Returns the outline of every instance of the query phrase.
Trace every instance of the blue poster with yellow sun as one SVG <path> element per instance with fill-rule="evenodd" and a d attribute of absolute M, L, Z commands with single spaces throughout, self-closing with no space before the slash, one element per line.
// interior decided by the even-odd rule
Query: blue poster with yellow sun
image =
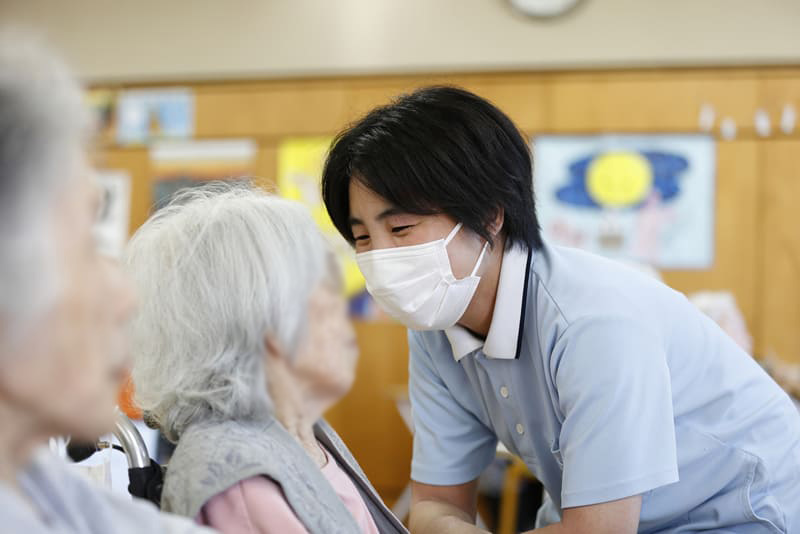
<path fill-rule="evenodd" d="M 539 216 L 544 234 L 551 243 L 581 248 L 615 258 L 643 263 L 662 269 L 704 269 L 712 266 L 714 251 L 715 144 L 710 136 L 698 134 L 602 135 L 577 136 L 547 135 L 533 139 L 535 189 Z"/>

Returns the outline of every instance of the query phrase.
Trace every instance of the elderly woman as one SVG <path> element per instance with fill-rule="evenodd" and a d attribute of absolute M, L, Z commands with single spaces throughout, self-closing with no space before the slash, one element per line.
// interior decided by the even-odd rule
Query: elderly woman
<path fill-rule="evenodd" d="M 127 253 L 127 264 L 140 294 L 140 310 L 133 322 L 134 378 L 137 402 L 168 439 L 178 444 L 168 466 L 162 497 L 162 508 L 197 520 L 227 533 L 396 533 L 406 531 L 380 499 L 341 440 L 320 417 L 349 390 L 353 381 L 357 352 L 332 253 L 303 206 L 251 188 L 216 186 L 208 189 L 189 191 L 155 215 L 134 235 Z"/>
<path fill-rule="evenodd" d="M 108 534 L 206 532 L 185 519 L 164 515 L 149 503 L 131 501 L 93 487 L 48 452 L 44 445 L 50 436 L 67 435 L 92 441 L 113 427 L 115 397 L 126 370 L 125 325 L 135 303 L 130 286 L 117 267 L 99 256 L 93 242 L 92 227 L 96 204 L 84 148 L 89 131 L 80 89 L 61 62 L 23 35 L 0 31 L 0 519 L 0 531 L 9 533 Z"/>

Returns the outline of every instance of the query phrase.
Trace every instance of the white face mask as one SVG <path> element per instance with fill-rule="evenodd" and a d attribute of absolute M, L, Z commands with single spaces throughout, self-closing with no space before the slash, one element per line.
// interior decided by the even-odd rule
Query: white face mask
<path fill-rule="evenodd" d="M 462 226 L 459 222 L 446 238 L 418 245 L 381 249 L 356 254 L 356 261 L 366 280 L 367 290 L 387 313 L 410 328 L 418 330 L 441 330 L 453 326 L 465 312 L 479 284 L 480 277 L 476 275 L 486 251 L 488 242 L 483 247 L 470 276 L 457 280 L 453 275 L 446 247 Z"/>

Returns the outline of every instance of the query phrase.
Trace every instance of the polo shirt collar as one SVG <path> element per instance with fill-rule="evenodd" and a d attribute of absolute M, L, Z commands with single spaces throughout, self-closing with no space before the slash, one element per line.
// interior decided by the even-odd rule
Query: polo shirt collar
<path fill-rule="evenodd" d="M 463 327 L 456 325 L 444 331 L 451 345 L 454 358 L 458 362 L 465 356 L 481 348 L 487 357 L 495 359 L 514 359 L 518 357 L 523 333 L 525 304 L 532 253 L 531 249 L 525 250 L 518 246 L 511 246 L 504 251 L 499 277 L 497 293 L 491 323 L 485 341 L 480 339 Z"/>

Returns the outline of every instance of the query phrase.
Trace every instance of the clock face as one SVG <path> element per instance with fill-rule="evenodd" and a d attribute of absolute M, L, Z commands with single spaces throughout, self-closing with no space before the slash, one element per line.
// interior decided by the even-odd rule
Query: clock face
<path fill-rule="evenodd" d="M 541 17 L 552 17 L 560 15 L 568 11 L 580 3 L 581 0 L 510 0 L 511 5 L 518 11 L 528 16 Z"/>

